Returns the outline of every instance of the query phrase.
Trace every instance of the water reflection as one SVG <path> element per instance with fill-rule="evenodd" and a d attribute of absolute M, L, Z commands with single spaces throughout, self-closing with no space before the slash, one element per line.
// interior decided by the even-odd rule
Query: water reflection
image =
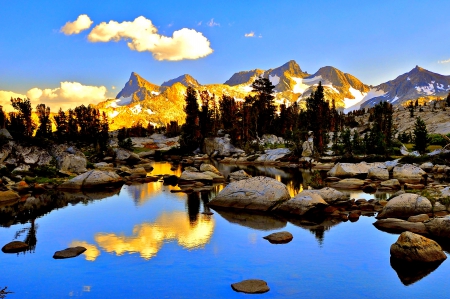
<path fill-rule="evenodd" d="M 271 230 L 280 229 L 286 227 L 287 221 L 274 215 L 263 214 L 231 211 L 227 210 L 217 210 L 216 212 L 230 223 L 234 223 L 242 226 L 264 231 L 267 230 Z"/>
<path fill-rule="evenodd" d="M 181 211 L 176 211 L 169 213 L 163 212 L 153 223 L 147 222 L 134 226 L 131 236 L 126 236 L 122 234 L 110 233 L 97 233 L 94 238 L 98 246 L 107 253 L 114 253 L 118 256 L 128 253 L 139 253 L 142 258 L 148 260 L 155 256 L 163 246 L 164 242 L 176 241 L 182 247 L 189 250 L 203 247 L 209 242 L 214 230 L 215 222 L 209 215 L 198 214 L 194 217 L 193 213 L 187 217 L 185 213 Z M 86 244 L 90 246 L 85 254 L 87 260 L 94 261 L 100 254 L 100 252 L 96 252 L 97 248 L 95 245 L 91 245 L 85 242 L 73 241 L 72 244 Z M 194 206 L 193 211 L 196 211 L 197 204 L 193 204 Z M 198 207 L 200 206 L 198 200 Z"/>
<path fill-rule="evenodd" d="M 391 266 L 396 272 L 401 282 L 406 286 L 413 284 L 427 276 L 439 267 L 442 262 L 434 263 L 421 263 L 407 262 L 396 259 L 391 257 L 390 262 Z"/>

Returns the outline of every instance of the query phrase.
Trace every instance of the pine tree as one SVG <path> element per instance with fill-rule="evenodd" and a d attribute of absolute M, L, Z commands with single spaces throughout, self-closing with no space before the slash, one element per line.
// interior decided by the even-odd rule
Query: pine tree
<path fill-rule="evenodd" d="M 64 141 L 68 132 L 68 126 L 67 117 L 64 111 L 60 108 L 58 112 L 58 114 L 53 117 L 56 125 L 56 136 L 57 140 L 61 142 Z"/>
<path fill-rule="evenodd" d="M 308 130 L 313 131 L 314 135 L 314 144 L 318 152 L 321 153 L 323 152 L 326 142 L 326 136 L 330 126 L 329 118 L 330 114 L 330 109 L 328 104 L 329 103 L 325 101 L 324 90 L 322 85 L 320 81 L 317 89 L 308 97 L 307 102 L 307 108 Z"/>
<path fill-rule="evenodd" d="M 11 98 L 11 103 L 14 109 L 18 111 L 16 116 L 18 117 L 23 124 L 25 130 L 21 132 L 23 136 L 31 137 L 36 127 L 36 125 L 32 119 L 31 117 L 32 113 L 31 103 L 29 99 L 13 98 Z"/>
<path fill-rule="evenodd" d="M 414 149 L 418 151 L 420 154 L 424 154 L 430 140 L 428 136 L 428 133 L 425 122 L 419 117 L 417 117 L 415 122 L 413 131 L 414 139 Z"/>
<path fill-rule="evenodd" d="M 260 77 L 252 83 L 252 92 L 255 92 L 257 95 L 252 108 L 256 110 L 257 114 L 256 121 L 256 132 L 257 138 L 267 133 L 271 133 L 273 129 L 273 124 L 275 117 L 276 111 L 274 103 L 273 104 L 274 97 L 273 95 L 275 86 L 271 82 L 269 79 Z"/>
<path fill-rule="evenodd" d="M 182 133 L 180 141 L 180 145 L 188 151 L 192 151 L 201 145 L 202 138 L 199 125 L 199 108 L 197 100 L 197 92 L 192 87 L 188 87 L 186 91 L 185 101 L 186 103 L 184 110 L 186 114 L 186 119 L 185 123 L 182 127 Z"/>
<path fill-rule="evenodd" d="M 51 137 L 52 131 L 52 127 L 50 117 L 50 107 L 46 107 L 46 105 L 44 104 L 38 104 L 36 108 L 36 112 L 39 119 L 39 124 L 38 128 L 36 132 L 36 137 L 48 138 Z"/>
<path fill-rule="evenodd" d="M 449 108 L 450 107 L 450 91 L 446 99 L 446 104 Z"/>

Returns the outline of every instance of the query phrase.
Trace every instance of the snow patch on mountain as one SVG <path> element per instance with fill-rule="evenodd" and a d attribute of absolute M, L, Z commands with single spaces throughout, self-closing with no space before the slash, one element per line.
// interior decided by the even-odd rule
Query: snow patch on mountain
<path fill-rule="evenodd" d="M 305 79 L 301 78 L 292 77 L 292 78 L 296 83 L 294 87 L 293 88 L 293 93 L 299 94 L 303 94 L 304 91 L 309 88 L 310 85 L 304 84 L 304 80 Z"/>
<path fill-rule="evenodd" d="M 354 87 L 350 87 L 349 90 L 349 92 L 353 95 L 354 99 L 346 98 L 344 98 L 344 102 L 345 106 L 346 109 L 351 107 L 360 102 L 364 99 L 367 94 L 367 93 L 362 92 L 353 88 Z M 349 111 L 345 111 L 345 109 L 344 108 L 344 112 L 347 112 Z"/>
<path fill-rule="evenodd" d="M 429 83 L 428 86 L 415 86 L 415 89 L 419 92 L 426 95 L 432 95 L 436 92 L 433 84 L 431 83 Z"/>
<path fill-rule="evenodd" d="M 384 96 L 388 93 L 384 91 L 380 89 L 381 90 L 378 90 L 373 88 L 371 89 L 370 89 L 360 101 L 347 108 L 347 106 L 344 110 L 344 112 L 347 113 L 351 111 L 360 109 L 361 104 L 362 104 L 372 99 L 377 97 Z M 355 95 L 352 91 L 353 96 L 357 97 Z M 359 93 L 359 92 L 357 89 L 356 91 Z"/>
<path fill-rule="evenodd" d="M 119 113 L 119 111 L 114 110 L 113 112 L 109 113 L 108 117 L 112 119 L 112 118 L 116 117 Z"/>
<path fill-rule="evenodd" d="M 151 110 L 151 109 L 147 109 L 145 110 L 148 114 L 152 115 L 150 114 L 154 114 L 156 113 Z"/>
<path fill-rule="evenodd" d="M 273 75 L 269 75 L 269 79 L 274 86 L 278 85 L 280 81 L 280 77 L 276 75 L 272 76 Z"/>

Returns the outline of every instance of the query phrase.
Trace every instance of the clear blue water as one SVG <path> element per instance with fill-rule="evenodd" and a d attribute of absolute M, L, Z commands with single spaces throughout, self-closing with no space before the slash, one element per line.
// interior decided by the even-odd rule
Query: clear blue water
<path fill-rule="evenodd" d="M 35 220 L 37 243 L 34 252 L 15 254 L 0 253 L 0 288 L 7 286 L 12 293 L 5 298 L 55 298 L 76 297 L 99 298 L 245 298 L 252 296 L 269 298 L 448 298 L 447 281 L 450 271 L 450 261 L 445 261 L 434 271 L 412 284 L 405 287 L 390 264 L 389 247 L 399 236 L 379 231 L 371 224 L 376 220 L 372 217 L 362 217 L 356 222 L 337 223 L 314 231 L 301 226 L 298 221 L 289 222 L 278 218 L 222 212 L 209 216 L 200 213 L 206 209 L 204 203 L 215 194 L 199 196 L 168 192 L 173 187 L 163 186 L 160 181 L 136 186 L 124 186 L 119 194 L 84 204 L 80 203 L 55 210 Z M 264 279 L 271 289 L 267 294 L 250 295 L 234 292 L 229 284 L 252 278 Z M 54 252 L 74 245 L 83 245 L 88 248 L 85 254 L 72 259 L 56 260 L 52 258 Z M 289 244 L 272 245 L 262 238 L 270 233 L 287 229 L 295 237 Z M 14 240 L 16 232 L 30 227 L 30 223 L 0 227 L 0 246 Z M 154 172 L 166 170 L 165 164 L 161 164 Z M 18 239 L 24 239 L 24 233 Z"/>

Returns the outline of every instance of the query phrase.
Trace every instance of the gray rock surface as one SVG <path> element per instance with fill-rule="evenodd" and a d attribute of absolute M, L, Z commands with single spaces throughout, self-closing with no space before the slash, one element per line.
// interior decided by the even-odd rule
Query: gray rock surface
<path fill-rule="evenodd" d="M 276 206 L 290 198 L 289 192 L 286 186 L 282 183 L 274 179 L 267 177 L 257 176 L 244 180 L 232 182 L 223 189 L 209 204 L 210 206 L 214 207 L 233 208 L 249 210 L 269 211 Z"/>
<path fill-rule="evenodd" d="M 238 170 L 240 171 L 236 171 L 229 174 L 229 179 L 231 182 L 236 181 L 238 181 L 246 179 L 253 177 L 252 176 L 248 174 L 243 170 Z"/>
<path fill-rule="evenodd" d="M 107 186 L 113 186 L 118 185 L 123 183 L 122 179 L 117 173 L 110 171 L 104 171 L 95 169 L 84 173 L 70 180 L 65 182 L 58 187 L 59 189 L 68 190 L 90 189 Z"/>
<path fill-rule="evenodd" d="M 424 223 L 420 222 L 410 222 L 405 220 L 394 218 L 388 218 L 386 219 L 380 219 L 375 222 L 374 226 L 381 230 L 390 232 L 397 233 L 408 231 L 424 235 L 427 235 L 428 233 L 427 229 Z"/>
<path fill-rule="evenodd" d="M 409 193 L 405 193 L 391 199 L 384 207 L 382 211 L 377 215 L 377 218 L 407 218 L 410 216 L 421 214 L 428 213 L 432 211 L 432 206 L 430 201 L 425 197 L 420 196 L 416 194 Z"/>
<path fill-rule="evenodd" d="M 402 166 L 396 166 L 393 170 L 393 177 L 394 179 L 398 179 L 401 183 L 405 183 L 416 184 L 420 183 L 423 178 L 422 176 L 427 173 L 425 171 L 418 167 L 410 164 L 406 164 Z"/>
<path fill-rule="evenodd" d="M 316 190 L 306 190 L 299 193 L 294 197 L 284 202 L 278 206 L 275 210 L 280 212 L 298 215 L 303 215 L 307 213 L 312 210 L 325 208 L 328 205 L 320 195 L 318 192 L 313 192 Z"/>

